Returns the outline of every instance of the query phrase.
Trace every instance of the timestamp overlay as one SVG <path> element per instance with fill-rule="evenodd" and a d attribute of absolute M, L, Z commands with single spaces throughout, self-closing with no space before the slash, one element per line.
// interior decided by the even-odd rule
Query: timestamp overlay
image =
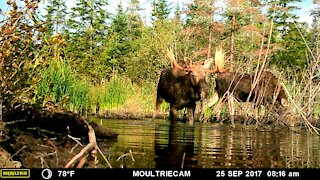
<path fill-rule="evenodd" d="M 216 172 L 215 177 L 220 178 L 225 178 L 223 177 L 232 178 L 238 178 L 236 177 L 243 178 L 296 178 L 307 177 L 311 177 L 314 175 L 320 177 L 320 176 L 315 173 L 317 173 L 316 171 L 320 172 L 320 170 L 311 170 L 291 169 L 260 169 L 262 170 L 257 169 L 247 170 L 242 169 L 236 170 L 229 170 L 225 169 L 227 170 L 216 170 Z M 308 174 L 307 170 L 308 171 L 310 172 Z"/>
<path fill-rule="evenodd" d="M 151 179 L 155 178 L 160 179 L 174 178 L 185 179 L 220 179 L 257 178 L 287 178 L 291 179 L 304 178 L 320 178 L 320 169 L 250 169 L 103 169 L 95 168 L 89 169 L 85 168 L 81 169 L 53 169 L 48 168 L 44 169 L 30 169 L 30 173 L 26 175 L 21 172 L 29 172 L 29 169 L 17 170 L 19 169 L 1 169 L 1 179 L 10 178 L 16 178 L 13 176 L 19 176 L 20 179 L 28 177 L 30 179 L 78 179 L 85 178 L 104 179 L 108 178 L 117 179 Z"/>

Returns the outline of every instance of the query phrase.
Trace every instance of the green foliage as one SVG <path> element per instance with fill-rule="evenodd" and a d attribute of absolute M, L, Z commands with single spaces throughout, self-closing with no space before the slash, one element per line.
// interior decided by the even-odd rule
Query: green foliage
<path fill-rule="evenodd" d="M 268 2 L 273 4 L 273 8 L 269 9 L 269 17 L 272 18 L 273 16 L 274 26 L 274 30 L 272 36 L 272 42 L 276 48 L 274 50 L 271 60 L 271 64 L 274 64 L 281 68 L 285 68 L 289 67 L 295 71 L 302 71 L 306 66 L 306 61 L 305 56 L 306 50 L 306 46 L 299 32 L 302 31 L 302 34 L 307 34 L 306 31 L 307 28 L 305 24 L 297 22 L 299 17 L 293 13 L 299 8 L 293 4 L 302 0 L 285 0 L 283 1 L 274 1 Z M 299 29 L 296 29 L 296 23 Z"/>
<path fill-rule="evenodd" d="M 204 5 L 202 1 L 198 2 L 199 1 L 194 1 L 188 5 L 188 11 L 192 12 L 188 13 L 186 18 L 187 18 L 186 22 L 185 29 L 190 29 L 189 31 L 193 32 L 191 35 L 191 42 L 187 44 L 191 44 L 194 46 L 193 48 L 201 49 L 207 46 L 209 37 L 208 27 L 210 20 L 210 14 L 206 13 L 211 11 L 210 10 L 208 6 Z M 195 51 L 192 48 L 191 51 Z M 193 42 L 195 43 L 190 43 Z"/>
<path fill-rule="evenodd" d="M 103 64 L 104 59 L 101 59 L 101 52 L 103 52 L 103 48 L 102 45 L 104 41 L 106 35 L 107 30 L 107 26 L 106 21 L 109 16 L 109 13 L 105 11 L 107 5 L 108 5 L 106 0 L 79 0 L 74 7 L 71 8 L 70 17 L 66 25 L 65 38 L 67 41 L 66 50 L 66 54 L 72 61 L 72 67 L 82 74 L 96 77 L 96 79 L 100 79 L 102 75 L 96 71 L 96 64 Z"/>
<path fill-rule="evenodd" d="M 128 29 L 129 33 L 128 35 L 130 40 L 134 40 L 140 37 L 143 26 L 142 18 L 141 18 L 140 14 L 139 14 L 142 9 L 139 4 L 139 1 L 137 0 L 131 0 L 127 3 L 129 4 L 127 8 L 128 23 Z"/>
<path fill-rule="evenodd" d="M 140 83 L 147 81 L 155 82 L 158 78 L 158 76 L 161 70 L 169 65 L 169 61 L 165 55 L 167 47 L 173 42 L 175 41 L 176 34 L 176 30 L 180 26 L 175 26 L 170 22 L 156 21 L 153 28 L 145 29 L 142 33 L 142 37 L 131 42 L 136 45 L 138 51 L 132 51 L 125 60 L 126 70 L 125 74 L 133 80 L 133 82 Z"/>
<path fill-rule="evenodd" d="M 119 111 L 123 110 L 127 112 L 127 111 L 138 112 L 149 112 L 149 113 L 153 111 L 155 89 L 152 83 L 146 83 L 141 86 L 134 83 L 132 83 L 130 79 L 124 76 L 118 76 L 113 78 L 109 81 L 104 81 L 98 85 L 91 86 L 89 90 L 89 106 L 93 113 L 98 113 L 94 110 L 100 110 Z"/>
<path fill-rule="evenodd" d="M 213 7 L 210 0 L 192 0 L 189 4 L 177 3 L 173 19 L 168 16 L 171 12 L 170 5 L 167 0 L 148 1 L 152 7 L 152 11 L 150 15 L 141 16 L 143 8 L 140 0 L 130 0 L 125 10 L 120 3 L 115 14 L 111 16 L 107 10 L 108 5 L 107 0 L 76 0 L 74 6 L 68 11 L 63 0 L 49 0 L 46 7 L 47 12 L 43 18 L 36 14 L 37 6 L 42 5 L 32 1 L 28 1 L 25 7 L 17 8 L 18 0 L 9 0 L 9 11 L 0 15 L 4 15 L 0 23 L 0 64 L 1 98 L 7 103 L 13 103 L 18 100 L 30 100 L 33 96 L 35 102 L 50 101 L 56 102 L 69 109 L 80 112 L 87 110 L 94 112 L 98 110 L 109 109 L 133 108 L 138 107 L 144 111 L 152 111 L 154 107 L 156 83 L 162 70 L 170 66 L 169 60 L 165 55 L 168 47 L 173 48 L 176 59 L 181 61 L 187 56 L 195 62 L 214 55 L 214 48 L 218 45 L 223 45 L 226 53 L 226 66 L 228 70 L 228 53 L 230 45 L 230 17 L 236 16 L 234 44 L 235 60 L 239 60 L 239 66 L 243 65 L 252 71 L 259 56 L 263 55 L 260 50 L 261 42 L 264 41 L 263 50 L 265 50 L 270 23 L 266 18 L 263 10 L 267 4 L 269 18 L 275 13 L 273 34 L 268 58 L 271 63 L 281 68 L 289 69 L 288 74 L 301 74 L 306 68 L 306 45 L 301 38 L 299 31 L 304 34 L 307 42 L 310 46 L 313 52 L 317 52 L 319 41 L 319 5 L 314 9 L 313 14 L 314 19 L 311 31 L 302 23 L 296 23 L 299 30 L 293 22 L 298 19 L 293 12 L 297 7 L 292 5 L 299 0 L 227 1 L 227 7 L 220 11 L 217 2 Z M 147 21 L 150 17 L 152 21 L 152 25 Z M 168 105 L 164 103 L 163 108 L 167 109 Z M 238 2 L 234 6 L 231 2 Z"/>
<path fill-rule="evenodd" d="M 37 86 L 35 93 L 36 99 L 40 99 L 43 98 L 45 103 L 48 101 L 53 101 L 51 102 L 59 103 L 61 106 L 69 108 L 76 111 L 82 111 L 83 109 L 87 109 L 88 105 L 88 96 L 89 86 L 86 80 L 77 77 L 75 73 L 71 69 L 65 61 L 57 59 L 53 59 L 50 63 L 48 68 L 42 72 L 42 76 L 41 80 Z"/>
<path fill-rule="evenodd" d="M 314 5 L 315 5 L 314 9 L 312 9 L 311 14 L 313 18 L 311 26 L 311 36 L 310 45 L 314 51 L 317 51 L 317 47 L 320 43 L 320 1 L 314 1 Z"/>
<path fill-rule="evenodd" d="M 49 35 L 50 36 L 63 31 L 64 27 L 66 23 L 67 12 L 67 8 L 64 0 L 49 0 L 47 5 L 46 8 L 47 13 L 45 16 L 47 22 L 45 25 L 45 26 L 47 29 L 48 27 L 47 32 Z"/>
<path fill-rule="evenodd" d="M 4 17 L 5 21 L 1 22 L 0 27 L 0 83 L 0 99 L 4 105 L 9 105 L 19 101 L 30 101 L 29 95 L 31 94 L 35 83 L 37 83 L 38 79 L 37 69 L 42 66 L 41 58 L 38 58 L 39 54 L 38 53 L 42 47 L 41 42 L 41 37 L 38 36 L 43 30 L 42 23 L 36 12 L 38 4 L 37 2 L 28 2 L 24 5 L 27 7 L 21 9 L 15 1 L 7 1 L 8 9 Z"/>
<path fill-rule="evenodd" d="M 170 13 L 170 10 L 168 5 L 167 0 L 154 0 L 152 4 L 152 13 L 151 13 L 153 21 L 154 20 L 166 20 L 168 17 Z"/>
<path fill-rule="evenodd" d="M 130 82 L 126 81 L 122 81 L 125 79 L 115 78 L 114 78 L 109 81 L 110 82 L 105 83 L 103 99 L 102 97 L 101 102 L 101 106 L 104 107 L 108 107 L 108 109 L 115 108 L 117 108 L 124 103 L 127 90 L 131 91 L 130 90 Z"/>
<path fill-rule="evenodd" d="M 129 36 L 128 23 L 128 16 L 125 12 L 124 14 L 121 4 L 119 4 L 117 14 L 111 20 L 111 25 L 108 32 L 108 38 L 106 39 L 104 53 L 103 51 L 103 55 L 105 58 L 105 62 L 109 64 L 112 68 L 112 73 L 122 73 L 124 70 L 124 66 L 123 57 L 127 57 L 126 56 L 130 50 Z"/>
<path fill-rule="evenodd" d="M 272 58 L 271 64 L 272 63 L 277 65 L 280 67 L 285 68 L 290 67 L 292 70 L 297 71 L 303 71 L 306 66 L 307 66 L 306 55 L 306 45 L 302 39 L 301 36 L 296 28 L 292 23 L 288 28 L 292 29 L 282 36 L 282 39 L 277 42 L 281 45 L 280 46 L 274 54 Z M 303 32 L 303 34 L 306 34 L 306 26 L 302 24 L 299 24 L 299 30 Z"/>

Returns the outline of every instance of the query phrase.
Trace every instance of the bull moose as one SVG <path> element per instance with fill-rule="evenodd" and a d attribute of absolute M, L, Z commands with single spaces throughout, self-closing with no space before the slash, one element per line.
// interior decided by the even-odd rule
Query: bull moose
<path fill-rule="evenodd" d="M 247 101 L 252 102 L 256 105 L 263 104 L 273 104 L 280 105 L 282 100 L 287 98 L 285 93 L 281 86 L 279 85 L 278 80 L 271 72 L 267 71 L 263 71 L 260 76 L 258 82 L 253 89 L 254 75 L 250 74 L 239 73 L 233 72 L 229 72 L 219 73 L 216 78 L 216 85 L 215 89 L 217 92 L 219 97 L 223 97 L 227 91 L 232 92 L 233 95 L 238 101 L 245 102 Z"/>
<path fill-rule="evenodd" d="M 216 83 L 215 90 L 217 93 L 219 98 L 223 98 L 222 102 L 227 98 L 226 94 L 228 93 L 232 95 L 236 100 L 243 102 L 252 102 L 257 107 L 260 105 L 265 105 L 270 111 L 274 104 L 276 108 L 283 107 L 286 103 L 287 96 L 283 88 L 279 83 L 277 78 L 269 71 L 258 71 L 257 75 L 253 74 L 249 74 L 236 72 L 229 72 L 223 68 L 224 57 L 222 51 L 222 50 L 217 52 L 220 59 L 215 59 L 216 62 L 218 62 L 218 69 L 222 69 L 222 71 L 218 72 L 215 81 Z"/>
<path fill-rule="evenodd" d="M 203 107 L 204 101 L 207 95 L 209 90 L 209 86 L 206 81 L 206 73 L 211 73 L 216 71 L 208 69 L 213 62 L 213 59 L 209 59 L 201 63 L 194 64 L 190 61 L 185 63 L 184 67 L 177 63 L 171 50 L 167 50 L 167 55 L 171 63 L 171 67 L 162 71 L 159 80 L 157 89 L 156 108 L 155 112 L 153 116 L 154 117 L 159 109 L 161 104 L 164 100 L 170 104 L 170 112 L 169 116 L 172 123 L 175 123 L 177 119 L 177 111 L 187 107 L 188 117 L 189 123 L 193 124 L 194 119 L 194 115 L 196 107 L 196 102 L 201 101 L 200 113 L 199 120 L 201 120 L 203 113 Z"/>

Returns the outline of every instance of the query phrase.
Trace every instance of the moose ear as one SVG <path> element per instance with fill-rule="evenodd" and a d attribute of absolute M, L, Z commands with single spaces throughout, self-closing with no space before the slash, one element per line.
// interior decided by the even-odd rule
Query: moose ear
<path fill-rule="evenodd" d="M 213 62 L 213 58 L 212 58 L 205 60 L 202 66 L 204 67 L 202 68 L 209 69 L 211 65 Z"/>

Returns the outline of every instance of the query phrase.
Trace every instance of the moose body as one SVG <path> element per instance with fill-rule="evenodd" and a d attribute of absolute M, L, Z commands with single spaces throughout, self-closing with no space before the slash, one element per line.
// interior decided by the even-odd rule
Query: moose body
<path fill-rule="evenodd" d="M 209 59 L 201 63 L 193 64 L 190 60 L 189 62 L 185 61 L 184 67 L 180 66 L 175 59 L 172 51 L 167 50 L 167 56 L 169 57 L 171 64 L 171 68 L 166 69 L 161 72 L 160 78 L 158 84 L 157 91 L 156 106 L 156 110 L 153 116 L 154 118 L 156 113 L 159 109 L 161 104 L 164 100 L 170 104 L 170 118 L 172 123 L 175 123 L 177 119 L 177 111 L 187 107 L 188 113 L 188 119 L 190 124 L 193 124 L 194 119 L 194 115 L 196 107 L 196 102 L 199 101 L 201 102 L 201 110 L 199 120 L 201 120 L 203 113 L 203 105 L 209 90 L 209 87 L 205 79 L 207 72 L 215 72 L 209 69 L 209 68 L 213 61 L 213 59 Z"/>
<path fill-rule="evenodd" d="M 204 99 L 207 95 L 209 87 L 204 77 L 196 81 L 192 74 L 179 69 L 170 68 L 162 71 L 158 85 L 157 92 L 156 109 L 158 110 L 163 100 L 164 100 L 170 104 L 170 116 L 171 122 L 175 122 L 177 118 L 177 111 L 187 107 L 188 111 L 188 115 L 189 123 L 192 124 L 193 122 L 193 118 L 196 106 L 196 102 Z"/>
<path fill-rule="evenodd" d="M 225 92 L 229 92 L 239 101 L 244 102 L 248 101 L 252 102 L 257 106 L 262 104 L 265 105 L 270 105 L 275 104 L 276 106 L 281 105 L 283 99 L 287 99 L 286 95 L 284 91 L 278 82 L 278 80 L 272 73 L 268 71 L 262 72 L 258 82 L 253 89 L 252 92 L 251 91 L 253 85 L 254 75 L 240 73 L 230 72 L 218 73 L 216 80 L 216 85 L 215 89 L 218 94 L 219 98 L 225 97 Z M 250 93 L 251 92 L 251 96 Z"/>

